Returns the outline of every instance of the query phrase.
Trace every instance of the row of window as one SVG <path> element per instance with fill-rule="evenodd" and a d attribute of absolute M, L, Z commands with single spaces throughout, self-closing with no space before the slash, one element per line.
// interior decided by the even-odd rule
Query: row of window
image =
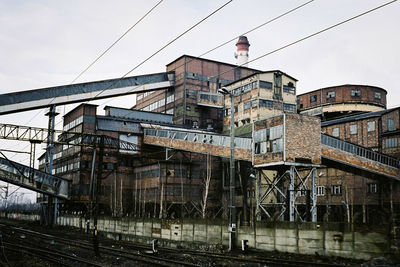
<path fill-rule="evenodd" d="M 83 116 L 81 116 L 77 118 L 63 127 L 64 132 L 65 131 L 68 131 L 73 128 L 77 126 L 82 123 L 83 123 Z"/>
<path fill-rule="evenodd" d="M 367 132 L 371 132 L 375 131 L 376 127 L 376 122 L 374 121 L 368 121 L 367 124 Z M 350 133 L 351 135 L 359 133 L 358 132 L 358 126 L 357 124 L 353 124 L 349 126 Z M 332 136 L 336 137 L 340 137 L 340 131 L 339 127 L 337 127 L 332 129 Z"/>
<path fill-rule="evenodd" d="M 374 132 L 376 129 L 376 122 L 374 121 L 368 121 L 367 124 L 367 132 Z M 388 119 L 387 120 L 387 130 L 390 131 L 394 131 L 395 129 L 394 124 L 394 120 L 390 118 Z M 350 134 L 357 134 L 358 132 L 358 128 L 357 124 L 352 124 L 349 126 Z M 340 136 L 340 132 L 339 127 L 337 127 L 332 129 L 332 136 L 337 137 L 339 137 Z"/>
<path fill-rule="evenodd" d="M 149 91 L 151 92 L 146 92 L 137 96 L 137 100 L 141 100 L 143 98 L 148 97 L 146 96 L 150 95 L 156 91 Z"/>
<path fill-rule="evenodd" d="M 250 83 L 239 87 L 232 90 L 233 95 L 237 96 L 241 94 L 243 94 L 252 90 L 253 89 L 257 89 L 258 83 L 257 81 Z M 287 93 L 295 94 L 295 88 L 293 84 L 291 83 L 287 84 L 289 85 L 283 85 L 283 91 Z M 259 83 L 259 87 L 262 88 L 269 89 L 273 89 L 273 85 L 272 82 L 264 81 L 260 80 Z"/>
<path fill-rule="evenodd" d="M 165 174 L 163 171 L 161 175 L 162 176 L 180 177 L 184 178 L 187 177 L 187 170 L 182 168 L 182 169 L 178 167 L 174 169 L 168 169 Z M 135 178 L 149 178 L 160 177 L 160 170 L 158 169 L 152 169 L 154 170 L 149 170 L 136 173 L 135 174 Z"/>
<path fill-rule="evenodd" d="M 167 99 L 166 103 L 164 98 L 145 107 L 140 110 L 147 111 L 152 111 L 162 107 L 165 106 L 165 103 L 168 104 L 173 102 L 174 100 L 174 94 L 171 95 L 167 97 Z M 173 114 L 171 113 L 166 113 L 169 114 Z"/>
<path fill-rule="evenodd" d="M 332 185 L 330 189 L 331 196 L 332 195 L 342 195 L 342 185 Z M 371 183 L 367 184 L 367 193 L 371 193 L 373 194 L 378 192 L 378 185 L 375 183 Z M 317 186 L 316 189 L 316 195 L 319 196 L 324 196 L 326 193 L 325 186 Z M 306 196 L 306 190 L 301 190 L 300 192 L 300 196 Z"/>
<path fill-rule="evenodd" d="M 71 171 L 79 169 L 80 165 L 80 162 L 74 162 L 76 163 L 72 163 L 61 166 L 52 170 L 52 173 L 55 174 L 63 173 L 69 171 Z"/>
<path fill-rule="evenodd" d="M 266 129 L 259 130 L 254 133 L 255 134 L 254 138 L 255 146 L 255 154 L 263 154 L 271 152 L 279 152 L 283 151 L 283 138 L 282 140 L 283 132 L 283 125 L 279 125 Z"/>
<path fill-rule="evenodd" d="M 243 110 L 247 110 L 252 108 L 256 108 L 258 103 L 259 107 L 273 108 L 274 106 L 274 102 L 270 100 L 265 100 L 261 99 L 259 100 L 254 100 L 246 102 L 244 102 L 243 106 Z M 288 104 L 284 103 L 283 106 L 283 110 L 292 112 L 296 112 L 296 105 L 292 104 Z M 225 116 L 229 116 L 231 113 L 231 109 L 229 108 L 227 109 L 225 109 Z M 238 112 L 238 106 L 234 106 L 235 113 L 236 112 Z"/>
<path fill-rule="evenodd" d="M 361 97 L 361 90 L 359 89 L 353 89 L 355 90 L 351 90 L 351 97 Z M 335 99 L 336 95 L 336 92 L 334 91 L 328 91 L 326 94 L 326 98 L 327 100 L 331 99 Z M 314 95 L 310 96 L 310 102 L 312 103 L 317 101 L 317 95 Z M 381 93 L 379 92 L 374 92 L 374 98 L 377 99 L 381 99 Z"/>
<path fill-rule="evenodd" d="M 233 95 L 236 96 L 240 96 L 238 95 L 243 94 L 257 88 L 257 82 L 253 82 L 239 87 L 232 90 Z M 272 87 L 272 84 L 271 85 Z"/>

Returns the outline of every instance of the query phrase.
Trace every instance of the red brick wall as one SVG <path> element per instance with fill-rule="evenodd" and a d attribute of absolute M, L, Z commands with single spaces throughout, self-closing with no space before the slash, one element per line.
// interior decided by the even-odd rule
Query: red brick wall
<path fill-rule="evenodd" d="M 322 104 L 347 103 L 357 102 L 375 105 L 381 106 L 386 108 L 386 91 L 381 88 L 372 86 L 356 85 L 344 85 L 342 86 L 338 86 L 320 89 L 310 92 L 304 94 L 298 95 L 299 107 L 300 111 L 306 110 L 310 108 L 318 106 Z M 361 97 L 351 97 L 351 90 L 355 89 L 361 90 Z M 331 92 L 335 92 L 335 99 L 327 99 L 326 96 L 327 92 Z M 377 99 L 373 96 L 375 91 L 381 93 L 381 99 Z M 310 96 L 317 95 L 317 102 L 310 102 Z"/>

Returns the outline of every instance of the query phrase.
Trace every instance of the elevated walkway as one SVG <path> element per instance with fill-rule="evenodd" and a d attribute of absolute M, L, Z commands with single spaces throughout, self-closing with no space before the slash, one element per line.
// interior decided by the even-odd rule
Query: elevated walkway
<path fill-rule="evenodd" d="M 400 181 L 400 173 L 399 169 L 400 165 L 400 160 L 371 150 L 364 147 L 347 142 L 325 134 L 321 134 L 321 152 L 323 160 L 333 161 L 337 163 L 345 165 L 349 167 L 358 169 L 364 172 L 368 172 L 373 175 L 380 175 L 395 179 Z"/>
<path fill-rule="evenodd" d="M 63 178 L 52 175 L 6 159 L 0 157 L 0 180 L 40 193 L 52 196 L 63 199 L 68 199 L 69 194 L 69 190 L 71 181 Z"/>
<path fill-rule="evenodd" d="M 320 146 L 322 164 L 329 166 L 334 163 L 346 168 L 350 167 L 360 171 L 368 173 L 371 178 L 387 177 L 393 179 L 400 180 L 400 160 L 371 150 L 363 147 L 346 142 L 321 133 Z M 230 137 L 207 132 L 183 129 L 172 129 L 168 127 L 158 127 L 157 129 L 145 128 L 143 140 L 145 144 L 153 145 L 191 152 L 207 154 L 220 157 L 229 158 L 230 154 Z M 304 166 L 317 167 L 318 164 L 303 162 L 304 158 L 296 158 L 288 159 L 289 150 L 286 145 L 286 154 L 282 151 L 276 152 L 272 151 L 261 154 L 254 153 L 253 142 L 252 138 L 245 138 L 235 137 L 235 159 L 253 162 L 253 167 L 260 168 L 273 168 L 273 166 L 284 165 Z M 291 140 L 285 140 L 289 145 Z"/>
<path fill-rule="evenodd" d="M 143 142 L 146 144 L 153 145 L 187 151 L 198 153 L 207 154 L 226 158 L 230 158 L 230 137 L 211 133 L 209 132 L 181 129 L 169 129 L 166 127 L 161 127 L 158 129 L 144 129 L 144 135 Z M 252 160 L 252 138 L 235 138 L 235 158 L 241 160 L 248 161 Z"/>

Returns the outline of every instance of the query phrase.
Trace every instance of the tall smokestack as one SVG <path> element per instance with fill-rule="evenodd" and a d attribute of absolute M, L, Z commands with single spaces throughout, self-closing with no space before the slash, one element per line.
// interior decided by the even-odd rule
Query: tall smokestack
<path fill-rule="evenodd" d="M 235 57 L 237 60 L 237 65 L 241 65 L 247 67 L 248 60 L 249 54 L 248 56 L 249 47 L 250 45 L 246 36 L 240 36 L 236 44 L 237 48 L 237 53 L 235 53 Z"/>

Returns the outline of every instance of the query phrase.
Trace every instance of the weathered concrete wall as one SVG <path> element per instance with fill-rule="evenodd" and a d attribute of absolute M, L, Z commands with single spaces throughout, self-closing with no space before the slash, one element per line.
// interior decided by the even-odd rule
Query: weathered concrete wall
<path fill-rule="evenodd" d="M 261 250 L 306 254 L 316 254 L 327 256 L 336 256 L 368 260 L 374 257 L 380 256 L 390 253 L 390 239 L 388 227 L 379 226 L 374 228 L 367 228 L 365 225 L 352 231 L 350 225 L 335 223 L 325 223 L 320 225 L 316 223 L 273 222 L 258 222 L 253 226 L 239 226 L 236 238 L 236 244 L 239 248 L 242 239 L 248 240 L 249 247 Z M 188 220 L 168 220 L 123 218 L 105 218 L 98 219 L 98 226 L 99 232 L 109 238 L 120 240 L 149 243 L 154 239 L 158 239 L 162 246 L 189 248 L 195 248 L 220 249 L 228 246 L 229 238 L 227 227 L 228 223 L 224 221 Z M 70 215 L 58 217 L 58 225 L 69 226 L 85 229 L 85 223 L 82 217 Z M 6 217 L 12 219 L 29 220 L 34 221 L 39 220 L 39 215 L 6 214 L 0 211 L 0 217 Z M 90 225 L 93 226 L 93 220 Z"/>

